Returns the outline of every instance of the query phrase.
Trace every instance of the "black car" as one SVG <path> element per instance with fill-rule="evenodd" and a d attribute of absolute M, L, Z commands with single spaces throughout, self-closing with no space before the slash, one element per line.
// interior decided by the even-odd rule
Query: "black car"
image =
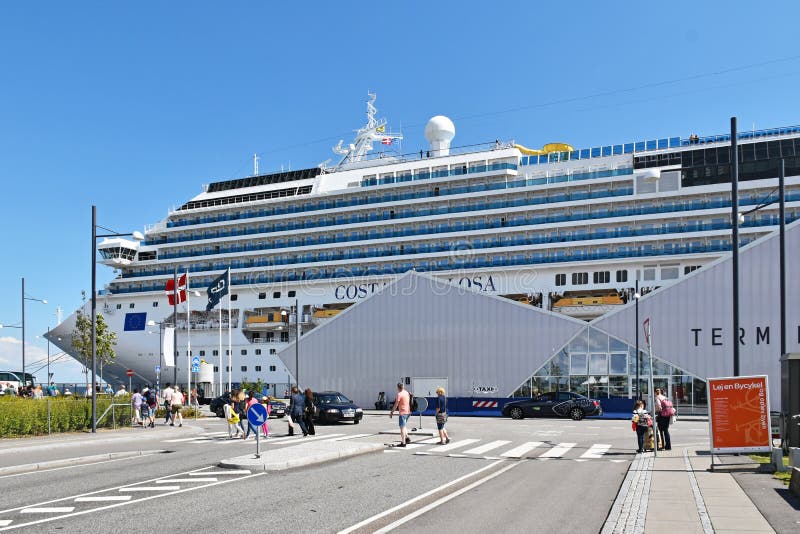
<path fill-rule="evenodd" d="M 363 416 L 363 410 L 341 393 L 333 391 L 314 392 L 315 416 L 315 421 L 322 423 L 329 423 L 347 421 L 351 421 L 355 424 L 359 423 Z"/>
<path fill-rule="evenodd" d="M 230 402 L 230 393 L 227 392 L 221 396 L 217 397 L 210 401 L 209 405 L 209 409 L 219 417 L 224 417 L 224 406 Z M 269 401 L 270 409 L 270 417 L 284 418 L 286 412 L 286 406 L 284 402 L 273 400 Z M 255 397 L 259 400 L 264 396 L 259 393 L 255 393 Z"/>
<path fill-rule="evenodd" d="M 526 417 L 569 417 L 574 420 L 580 420 L 587 416 L 593 416 L 602 415 L 602 409 L 599 401 L 571 392 L 548 392 L 533 398 L 509 402 L 502 409 L 502 415 L 514 419 L 522 419 Z"/>

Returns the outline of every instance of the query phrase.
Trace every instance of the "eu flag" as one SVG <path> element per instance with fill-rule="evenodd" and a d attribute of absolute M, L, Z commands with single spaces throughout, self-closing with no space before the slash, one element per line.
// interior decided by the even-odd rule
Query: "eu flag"
<path fill-rule="evenodd" d="M 141 331 L 145 330 L 146 322 L 146 311 L 141 313 L 126 313 L 125 317 L 124 326 L 124 331 Z"/>
<path fill-rule="evenodd" d="M 222 297 L 228 294 L 229 290 L 228 286 L 229 274 L 229 269 L 226 269 L 226 271 L 212 282 L 207 290 L 208 300 L 206 311 L 210 311 L 218 304 Z"/>

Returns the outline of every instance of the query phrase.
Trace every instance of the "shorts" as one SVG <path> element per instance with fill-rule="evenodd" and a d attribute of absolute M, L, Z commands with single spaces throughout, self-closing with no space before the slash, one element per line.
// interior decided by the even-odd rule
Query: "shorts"
<path fill-rule="evenodd" d="M 398 423 L 400 428 L 404 428 L 405 427 L 410 416 L 410 414 L 406 414 L 404 415 L 400 414 L 398 418 Z"/>
<path fill-rule="evenodd" d="M 441 414 L 437 414 L 436 418 L 437 430 L 443 430 L 445 426 L 447 419 L 447 415 L 444 413 L 439 413 Z"/>
<path fill-rule="evenodd" d="M 180 404 L 172 404 L 171 406 L 171 410 L 173 414 L 175 414 L 179 413 L 182 409 L 182 405 Z"/>
<path fill-rule="evenodd" d="M 149 417 L 151 412 L 150 407 L 145 404 L 141 406 L 141 414 L 143 418 L 145 417 Z"/>

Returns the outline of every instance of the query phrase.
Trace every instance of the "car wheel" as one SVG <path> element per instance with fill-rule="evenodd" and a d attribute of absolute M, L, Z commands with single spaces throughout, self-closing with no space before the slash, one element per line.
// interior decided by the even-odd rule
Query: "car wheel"
<path fill-rule="evenodd" d="M 220 409 L 217 409 L 216 412 L 216 416 L 220 418 L 223 418 L 224 416 L 224 410 Z"/>
<path fill-rule="evenodd" d="M 510 410 L 509 414 L 512 419 L 516 419 L 518 420 L 523 419 L 524 415 L 523 410 L 518 407 L 514 407 Z"/>
<path fill-rule="evenodd" d="M 358 419 L 354 419 L 354 424 L 359 424 L 360 420 Z"/>
<path fill-rule="evenodd" d="M 571 419 L 577 421 L 581 420 L 584 416 L 584 412 L 581 408 L 575 407 L 570 410 L 569 415 Z"/>

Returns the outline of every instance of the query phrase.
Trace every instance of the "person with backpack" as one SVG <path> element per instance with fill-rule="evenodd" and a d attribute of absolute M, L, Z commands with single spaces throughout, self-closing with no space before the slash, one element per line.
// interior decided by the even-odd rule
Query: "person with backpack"
<path fill-rule="evenodd" d="M 655 404 L 656 422 L 658 430 L 660 442 L 663 446 L 664 450 L 671 450 L 671 440 L 669 430 L 671 419 L 675 414 L 675 410 L 671 401 L 665 396 L 660 388 L 655 388 Z"/>
<path fill-rule="evenodd" d="M 393 412 L 398 411 L 399 416 L 398 419 L 401 439 L 397 447 L 405 447 L 411 441 L 407 434 L 407 430 L 406 425 L 411 413 L 411 396 L 409 392 L 405 390 L 402 382 L 398 382 L 397 386 L 398 394 L 390 412 L 390 420 L 393 416 Z"/>
<path fill-rule="evenodd" d="M 641 400 L 636 400 L 634 406 L 632 418 L 632 425 L 637 434 L 637 441 L 638 447 L 636 453 L 642 453 L 645 451 L 645 438 L 649 429 L 652 425 L 652 421 L 644 406 L 644 402 Z"/>

